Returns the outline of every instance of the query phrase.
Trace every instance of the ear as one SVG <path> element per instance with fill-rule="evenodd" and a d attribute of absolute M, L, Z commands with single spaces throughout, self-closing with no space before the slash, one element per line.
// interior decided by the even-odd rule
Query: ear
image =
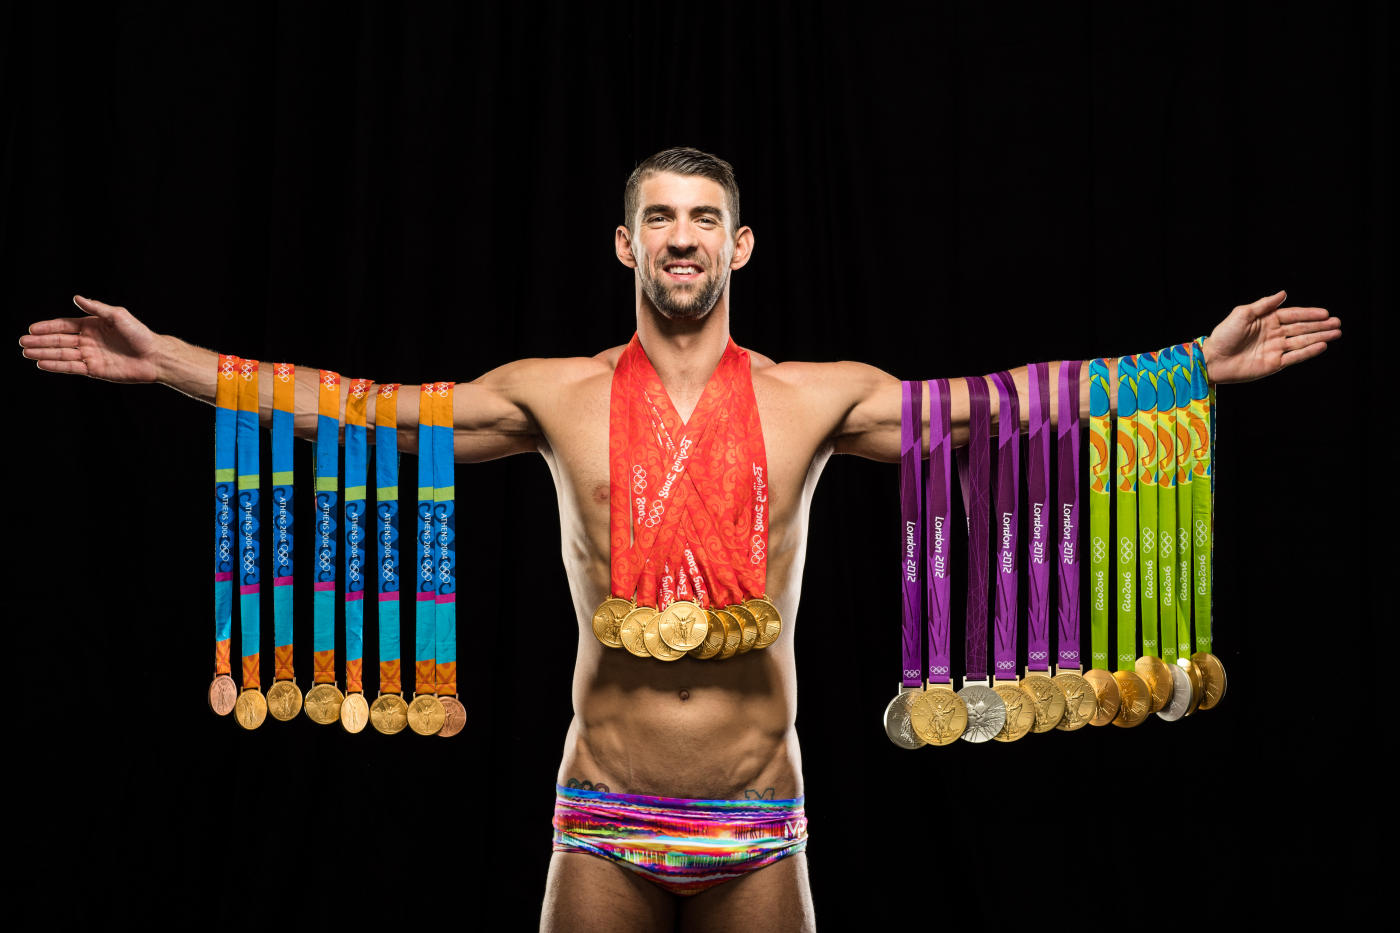
<path fill-rule="evenodd" d="M 750 227 L 744 226 L 737 231 L 735 237 L 736 244 L 734 254 L 730 264 L 731 270 L 737 270 L 747 264 L 752 254 L 754 246 L 754 234 Z"/>
<path fill-rule="evenodd" d="M 618 259 L 623 265 L 633 269 L 638 266 L 632 250 L 630 233 L 627 227 L 620 225 L 615 229 L 615 252 Z"/>

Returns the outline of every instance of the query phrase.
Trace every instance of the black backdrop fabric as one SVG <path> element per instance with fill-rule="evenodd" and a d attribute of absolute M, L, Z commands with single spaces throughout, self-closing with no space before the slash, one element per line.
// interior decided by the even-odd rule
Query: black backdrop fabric
<path fill-rule="evenodd" d="M 1032 737 L 1017 744 L 900 752 L 883 737 L 879 715 L 895 687 L 898 640 L 896 468 L 842 456 L 830 462 L 813 506 L 797 651 L 813 896 L 823 929 L 882 918 L 1090 913 L 1116 899 L 1340 897 L 1371 821 L 1387 812 L 1369 743 L 1383 741 L 1361 675 L 1384 666 L 1370 575 L 1385 571 L 1379 509 L 1382 321 L 1391 301 L 1390 11 L 1384 3 L 818 5 L 789 3 L 710 7 L 637 4 L 13 4 L 3 15 L 3 190 L 0 261 L 12 334 L 37 319 L 71 314 L 73 292 L 127 306 L 155 329 L 227 352 L 393 381 L 466 380 L 517 357 L 596 354 L 634 330 L 632 276 L 611 257 L 623 182 L 636 161 L 673 144 L 714 150 L 735 164 L 757 252 L 732 283 L 734 338 L 776 359 L 861 359 L 906 379 L 983 373 L 1033 360 L 1140 352 L 1205 333 L 1234 306 L 1286 288 L 1290 304 L 1325 306 L 1342 316 L 1346 337 L 1314 363 L 1219 394 L 1217 645 L 1232 678 L 1223 706 L 1185 722 Z M 461 676 L 470 724 L 451 742 L 273 722 L 252 734 L 208 713 L 211 410 L 162 387 L 121 387 L 41 373 L 16 356 L 11 366 L 9 661 L 20 728 L 10 761 L 24 908 L 43 918 L 92 922 L 115 915 L 304 928 L 343 919 L 530 929 L 537 921 L 549 852 L 553 781 L 569 717 L 574 634 L 549 471 L 536 455 L 458 467 L 461 590 Z M 309 674 L 309 586 L 298 605 L 298 671 Z M 264 612 L 265 678 L 270 677 L 271 612 Z M 310 444 L 298 444 L 297 469 L 310 480 Z"/>

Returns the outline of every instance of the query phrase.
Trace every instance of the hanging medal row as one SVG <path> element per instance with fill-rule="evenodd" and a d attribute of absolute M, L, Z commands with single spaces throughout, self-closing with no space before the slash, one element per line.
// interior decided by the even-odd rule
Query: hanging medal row
<path fill-rule="evenodd" d="M 1080 596 L 1080 361 L 1063 361 L 1056 371 L 1058 426 L 1050 426 L 1051 365 L 1028 366 L 1027 545 L 1021 550 L 1021 398 L 1009 372 L 965 380 L 969 398 L 969 443 L 953 451 L 949 380 L 927 382 L 929 438 L 926 462 L 922 439 L 924 382 L 903 382 L 900 482 L 901 510 L 901 675 L 899 691 L 886 707 L 883 725 L 892 743 L 907 749 L 967 742 L 1015 742 L 1032 733 L 1074 732 L 1088 725 L 1133 728 L 1153 717 L 1172 723 L 1218 705 L 1226 690 L 1226 671 L 1212 651 L 1211 600 L 1213 521 L 1214 394 L 1207 379 L 1200 341 L 1117 360 L 1117 419 L 1110 410 L 1109 363 L 1104 359 L 1089 362 L 1090 413 L 1088 458 L 1090 642 L 1087 671 L 1081 655 Z M 950 640 L 953 461 L 967 519 L 967 598 L 962 686 L 955 691 Z M 1029 593 L 1023 620 L 1018 588 L 1022 560 Z M 992 439 L 990 381 L 998 398 L 998 431 Z M 1056 636 L 1052 668 L 1051 603 L 1055 602 Z M 1025 665 L 1017 674 L 1022 630 L 1026 636 Z M 1116 618 L 1113 652 L 1109 644 L 1110 605 Z M 1051 563 L 1057 570 L 1052 599 Z"/>
<path fill-rule="evenodd" d="M 313 534 L 313 684 L 304 696 L 294 673 L 294 477 L 293 458 L 295 368 L 289 363 L 272 365 L 270 547 L 264 547 L 259 444 L 259 361 L 219 355 L 215 415 L 215 674 L 207 695 L 213 711 L 252 731 L 269 717 L 287 722 L 301 715 L 320 725 L 337 724 L 354 734 L 370 725 L 383 734 L 457 735 L 465 725 L 466 711 L 457 697 L 456 668 L 454 466 L 452 446 L 453 382 L 421 386 L 417 520 L 412 571 L 416 601 L 414 693 L 404 698 L 400 654 L 400 601 L 403 578 L 400 560 L 397 384 L 379 385 L 374 429 L 377 455 L 372 516 L 368 494 L 368 401 L 374 386 L 369 379 L 349 380 L 344 412 L 344 487 L 340 478 L 341 376 L 320 370 L 314 480 L 316 525 Z M 261 682 L 260 612 L 264 562 L 271 570 L 274 623 L 274 679 L 264 695 Z M 372 703 L 366 696 L 363 666 L 364 600 L 371 591 L 378 598 L 378 691 Z M 233 683 L 231 655 L 235 587 L 238 594 L 242 686 Z M 344 621 L 344 690 L 336 660 L 338 596 Z"/>

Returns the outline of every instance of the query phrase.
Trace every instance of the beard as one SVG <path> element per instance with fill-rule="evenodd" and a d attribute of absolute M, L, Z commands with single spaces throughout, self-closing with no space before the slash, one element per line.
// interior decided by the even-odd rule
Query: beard
<path fill-rule="evenodd" d="M 667 319 L 687 321 L 702 319 L 711 311 L 722 293 L 727 280 L 727 268 L 724 275 L 712 275 L 708 270 L 696 276 L 699 281 L 689 285 L 672 285 L 656 278 L 649 272 L 640 275 L 643 293 L 654 307 Z M 650 263 L 638 268 L 650 269 Z"/>

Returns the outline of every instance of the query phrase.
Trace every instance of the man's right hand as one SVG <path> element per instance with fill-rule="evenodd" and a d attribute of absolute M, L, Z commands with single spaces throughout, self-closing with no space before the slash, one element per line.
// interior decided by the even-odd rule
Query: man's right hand
<path fill-rule="evenodd" d="M 36 361 L 37 368 L 50 372 L 78 374 L 118 383 L 140 383 L 161 381 L 159 361 L 165 338 L 146 327 L 126 309 L 74 295 L 74 303 L 86 316 L 36 322 L 20 340 L 24 357 Z"/>

